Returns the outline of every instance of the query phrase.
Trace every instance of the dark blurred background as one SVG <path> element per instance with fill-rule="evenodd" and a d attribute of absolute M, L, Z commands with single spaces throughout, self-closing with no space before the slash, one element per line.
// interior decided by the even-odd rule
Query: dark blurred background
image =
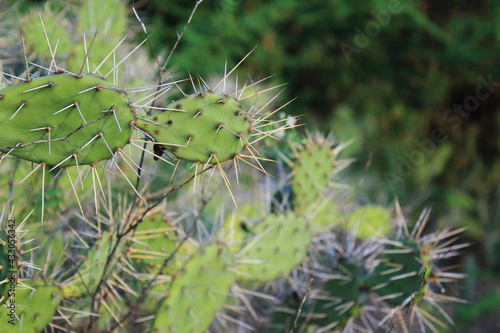
<path fill-rule="evenodd" d="M 241 65 L 240 76 L 248 75 L 249 79 L 258 79 L 273 73 L 272 83 L 289 83 L 284 93 L 287 99 L 299 98 L 287 107 L 289 113 L 300 115 L 307 128 L 333 132 L 342 141 L 355 140 L 344 154 L 358 159 L 350 171 L 350 176 L 359 183 L 359 201 L 390 205 L 396 197 L 415 221 L 423 207 L 431 206 L 433 210 L 429 229 L 466 227 L 465 240 L 474 243 L 463 256 L 462 267 L 469 277 L 463 287 L 462 296 L 471 302 L 456 309 L 456 330 L 460 332 L 500 332 L 500 97 L 500 1 L 315 0 L 205 0 L 199 7 L 187 32 L 170 62 L 175 71 L 197 73 L 205 77 L 222 73 L 226 59 L 232 66 L 256 46 L 255 52 Z M 140 0 L 131 1 L 146 25 L 156 54 L 171 47 L 193 9 L 194 1 L 178 0 Z M 131 24 L 139 26 L 131 11 Z M 138 41 L 144 37 L 138 28 Z"/>

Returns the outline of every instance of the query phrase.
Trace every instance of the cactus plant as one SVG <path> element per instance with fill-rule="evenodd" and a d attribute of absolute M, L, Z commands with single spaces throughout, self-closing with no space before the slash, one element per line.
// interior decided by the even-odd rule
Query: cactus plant
<path fill-rule="evenodd" d="M 170 288 L 170 292 L 167 298 L 161 303 L 154 323 L 153 332 L 204 332 L 213 320 L 215 314 L 224 303 L 230 288 L 235 279 L 233 270 L 231 257 L 223 245 L 213 244 L 200 249 L 176 275 Z"/>
<path fill-rule="evenodd" d="M 433 291 L 437 284 L 462 276 L 444 272 L 438 258 L 454 256 L 461 246 L 449 247 L 458 232 L 450 231 L 423 236 L 423 222 L 419 222 L 412 234 L 400 226 L 394 237 L 388 210 L 381 206 L 364 206 L 338 198 L 333 177 L 351 162 L 337 157 L 346 144 L 337 145 L 331 135 L 310 134 L 300 142 L 280 145 L 278 154 L 271 149 L 258 150 L 260 144 L 267 146 L 274 137 L 297 139 L 298 133 L 291 135 L 282 131 L 295 126 L 294 118 L 285 115 L 278 121 L 269 120 L 282 109 L 272 107 L 279 94 L 265 98 L 270 89 L 258 81 L 228 93 L 225 85 L 235 68 L 212 85 L 204 84 L 192 94 L 185 94 L 182 81 L 168 82 L 162 78 L 167 66 L 138 66 L 131 60 L 139 46 L 128 45 L 123 35 L 125 4 L 117 0 L 104 4 L 118 9 L 108 17 L 97 9 L 98 0 L 87 0 L 71 6 L 71 10 L 53 13 L 50 4 L 38 15 L 30 14 L 19 22 L 28 22 L 34 15 L 42 18 L 36 23 L 25 23 L 25 58 L 36 57 L 37 65 L 19 60 L 26 72 L 18 76 L 3 71 L 0 79 L 6 82 L 0 91 L 0 149 L 3 153 L 0 182 L 11 190 L 1 193 L 13 213 L 34 211 L 29 220 L 34 247 L 33 256 L 43 269 L 33 273 L 33 265 L 17 261 L 18 268 L 31 268 L 21 278 L 36 291 L 19 288 L 16 312 L 22 330 L 66 330 L 96 332 L 144 331 L 149 332 L 262 331 L 269 329 L 305 331 L 400 329 L 415 332 L 415 324 L 405 318 L 406 306 L 413 302 L 412 316 L 429 327 L 426 305 L 452 299 Z M 278 198 L 260 188 L 277 171 L 270 160 L 277 157 L 286 160 L 291 174 L 279 185 L 291 192 Z M 101 25 L 108 34 L 91 42 L 74 37 L 74 31 L 92 32 Z M 48 204 L 41 207 L 25 195 L 41 185 Z M 4 269 L 6 262 L 5 242 L 0 242 L 0 282 L 8 278 Z M 138 75 L 144 67 L 160 71 L 153 83 L 147 75 Z M 228 179 L 232 172 L 242 175 L 237 192 Z M 213 172 L 197 185 L 196 178 L 211 169 L 220 169 L 219 179 Z M 170 90 L 180 91 L 183 96 L 169 103 Z M 358 230 L 357 236 L 342 237 L 345 228 Z M 394 314 L 404 323 L 391 327 L 390 315 Z M 42 24 L 57 16 L 65 30 L 54 24 Z M 186 179 L 174 179 L 173 174 L 183 169 Z M 244 204 L 236 212 L 229 198 Z M 128 88 L 137 81 L 146 83 L 146 87 Z M 218 191 L 223 182 L 233 193 Z M 3 306 L 0 310 L 3 318 L 10 310 Z M 72 25 L 69 15 L 74 12 L 76 25 Z M 5 295 L 5 284 L 0 284 L 0 295 Z M 47 212 L 42 230 L 38 223 Z M 375 239 L 369 236 L 372 230 L 379 231 Z M 155 157 L 146 159 L 136 151 Z M 46 43 L 39 43 L 41 30 Z M 42 174 L 33 174 L 41 164 Z M 57 176 L 64 171 L 69 179 Z"/>
<path fill-rule="evenodd" d="M 265 281 L 273 280 L 282 274 L 287 274 L 304 259 L 310 240 L 307 221 L 302 217 L 289 213 L 290 214 L 273 215 L 269 215 L 266 219 L 255 226 L 237 254 L 238 260 L 236 267 L 238 278 L 242 280 Z"/>
<path fill-rule="evenodd" d="M 20 288 L 16 289 L 15 297 L 14 308 L 0 306 L 0 313 L 2 319 L 9 318 L 6 323 L 2 323 L 2 332 L 11 333 L 34 332 L 39 332 L 50 323 L 56 311 L 57 306 L 61 303 L 61 295 L 58 286 L 47 284 L 41 277 L 29 282 L 30 288 Z M 34 304 L 38 306 L 34 309 Z M 15 314 L 15 316 L 10 315 Z"/>

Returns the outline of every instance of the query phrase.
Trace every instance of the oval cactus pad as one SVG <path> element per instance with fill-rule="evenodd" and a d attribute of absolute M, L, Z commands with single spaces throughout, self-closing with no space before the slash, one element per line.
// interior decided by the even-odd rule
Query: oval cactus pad
<path fill-rule="evenodd" d="M 130 123 L 135 119 L 135 114 L 124 92 L 114 86 L 103 78 L 91 75 L 53 74 L 14 84 L 0 91 L 0 151 L 30 161 L 55 166 L 69 166 L 79 164 L 92 164 L 113 156 L 114 152 L 128 143 L 131 133 Z"/>

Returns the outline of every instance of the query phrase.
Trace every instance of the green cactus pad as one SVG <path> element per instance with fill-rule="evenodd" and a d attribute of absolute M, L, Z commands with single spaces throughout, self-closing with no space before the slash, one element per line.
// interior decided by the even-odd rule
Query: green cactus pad
<path fill-rule="evenodd" d="M 132 245 L 128 250 L 127 256 L 132 262 L 134 267 L 141 273 L 149 272 L 151 274 L 156 274 L 163 263 L 171 254 L 176 249 L 178 242 L 174 229 L 167 220 L 163 218 L 160 214 L 152 214 L 145 217 L 137 227 L 133 237 L 133 241 Z M 163 272 L 165 274 L 173 274 L 179 268 L 174 257 Z"/>
<path fill-rule="evenodd" d="M 246 204 L 240 207 L 226 218 L 223 225 L 218 234 L 218 239 L 225 243 L 229 247 L 229 251 L 233 254 L 235 254 L 239 251 L 247 236 L 253 232 L 250 228 L 248 221 L 252 219 L 260 219 L 261 212 L 255 208 L 258 203 L 254 202 L 250 204 Z"/>
<path fill-rule="evenodd" d="M 227 96 L 215 93 L 208 92 L 189 95 L 166 106 L 169 110 L 163 110 L 150 116 L 144 117 L 147 121 L 135 124 L 142 130 L 150 135 L 157 142 L 162 144 L 163 148 L 168 150 L 180 159 L 196 162 L 215 164 L 234 158 L 244 149 L 248 146 L 249 134 L 252 130 L 251 120 L 244 107 L 235 100 Z"/>
<path fill-rule="evenodd" d="M 14 291 L 15 285 L 18 281 L 19 271 L 23 265 L 23 262 L 21 258 L 23 252 L 21 248 L 22 243 L 20 242 L 19 228 L 12 228 L 11 219 L 7 224 L 7 229 L 0 229 L 0 304 L 3 304 L 8 301 Z"/>
<path fill-rule="evenodd" d="M 125 94 L 104 79 L 91 75 L 82 75 L 54 74 L 15 84 L 0 91 L 0 147 L 14 147 L 24 144 L 31 144 L 20 148 L 5 148 L 0 151 L 29 161 L 51 165 L 69 166 L 77 164 L 92 164 L 111 157 L 115 152 L 128 143 L 131 135 L 131 122 L 135 119 L 135 115 Z M 41 140 L 51 140 L 51 142 L 38 142 Z"/>
<path fill-rule="evenodd" d="M 363 239 L 368 239 L 380 235 L 386 235 L 392 230 L 391 221 L 391 217 L 388 210 L 381 206 L 371 205 L 368 205 L 357 208 L 346 216 L 344 226 L 348 230 L 355 231 L 356 237 Z"/>
<path fill-rule="evenodd" d="M 41 277 L 35 280 L 28 285 L 35 290 L 24 288 L 18 285 L 16 289 L 15 296 L 12 301 L 0 306 L 0 315 L 3 321 L 1 326 L 2 328 L 2 333 L 11 333 L 40 332 L 52 319 L 57 307 L 61 301 L 60 290 L 55 286 L 46 284 Z M 14 312 L 16 316 L 11 316 Z"/>
<path fill-rule="evenodd" d="M 223 245 L 209 245 L 199 250 L 186 264 L 184 268 L 178 272 L 170 288 L 170 295 L 162 303 L 156 315 L 153 332 L 168 332 L 174 333 L 188 332 L 193 333 L 204 332 L 215 318 L 215 314 L 223 305 L 235 278 L 232 269 L 231 257 Z"/>
<path fill-rule="evenodd" d="M 289 213 L 285 215 L 271 215 L 252 229 L 252 235 L 247 238 L 246 242 L 238 254 L 239 262 L 236 268 L 239 280 L 269 281 L 278 277 L 282 274 L 287 274 L 304 259 L 307 253 L 307 248 L 311 240 L 308 225 L 305 218 Z"/>
<path fill-rule="evenodd" d="M 295 155 L 295 159 L 293 167 L 293 176 L 291 183 L 294 194 L 294 207 L 296 212 L 303 213 L 310 209 L 313 204 L 318 201 L 323 190 L 328 186 L 338 164 L 335 151 L 332 147 L 332 142 L 324 139 L 311 139 L 307 140 L 305 144 L 299 148 Z"/>

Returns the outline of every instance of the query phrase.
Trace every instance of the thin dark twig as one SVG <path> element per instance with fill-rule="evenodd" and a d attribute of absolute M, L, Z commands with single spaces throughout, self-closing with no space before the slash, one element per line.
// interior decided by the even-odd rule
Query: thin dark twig
<path fill-rule="evenodd" d="M 193 9 L 183 29 L 179 35 L 178 33 L 178 37 L 164 64 L 161 68 L 160 70 L 160 74 L 161 76 L 161 72 L 165 71 L 168 64 L 173 54 L 181 40 L 185 32 L 190 24 L 195 13 L 198 7 L 203 1 L 204 0 L 197 0 Z"/>
<path fill-rule="evenodd" d="M 302 299 L 301 303 L 298 310 L 294 321 L 294 325 L 293 327 L 290 331 L 290 333 L 293 333 L 294 331 L 298 326 L 298 321 L 300 317 L 302 310 L 302 309 L 309 294 L 311 289 L 312 281 L 313 283 L 313 278 L 311 278 L 309 282 L 308 287 L 304 296 Z"/>

